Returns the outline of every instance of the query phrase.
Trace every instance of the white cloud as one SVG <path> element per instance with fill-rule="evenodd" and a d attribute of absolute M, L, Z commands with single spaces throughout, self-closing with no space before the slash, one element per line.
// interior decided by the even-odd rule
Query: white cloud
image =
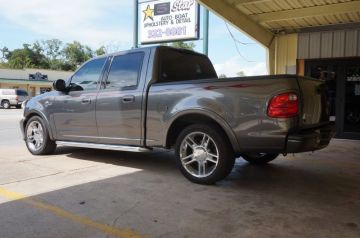
<path fill-rule="evenodd" d="M 114 0 L 99 1 L 95 0 L 61 0 L 56 1 L 42 0 L 0 0 L 0 4 L 1 8 L 0 15 L 10 21 L 34 33 L 44 35 L 50 38 L 58 38 L 65 41 L 77 40 L 84 44 L 87 44 L 93 47 L 98 47 L 98 46 L 116 42 L 116 43 L 129 45 L 132 41 L 132 26 L 125 22 L 117 24 L 112 23 L 104 27 L 104 24 L 99 24 L 99 22 L 107 18 L 109 13 L 116 14 L 116 8 L 119 14 L 126 9 L 132 9 L 132 2 L 128 1 Z"/>
<path fill-rule="evenodd" d="M 244 72 L 246 76 L 263 75 L 264 75 L 268 74 L 267 69 L 266 63 L 264 62 L 252 63 L 246 63 L 245 67 L 243 61 L 240 56 L 236 56 L 236 57 L 231 58 L 223 63 L 215 64 L 214 66 L 218 74 L 218 75 L 223 74 L 224 74 L 228 77 L 236 77 L 238 72 L 239 72 L 243 71 Z"/>

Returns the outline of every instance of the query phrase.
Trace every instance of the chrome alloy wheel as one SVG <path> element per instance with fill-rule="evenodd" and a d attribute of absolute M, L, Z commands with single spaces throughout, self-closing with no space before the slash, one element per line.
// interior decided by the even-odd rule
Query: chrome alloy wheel
<path fill-rule="evenodd" d="M 188 173 L 198 178 L 203 178 L 208 176 L 212 174 L 215 170 L 218 164 L 219 158 L 219 152 L 217 146 L 212 138 L 208 134 L 201 132 L 193 132 L 186 136 L 183 140 L 180 146 L 180 157 L 182 165 Z"/>
<path fill-rule="evenodd" d="M 36 121 L 32 121 L 29 126 L 28 126 L 26 135 L 27 140 L 27 144 L 30 150 L 35 151 L 39 150 L 43 144 L 44 142 L 44 134 L 42 126 L 40 122 Z"/>

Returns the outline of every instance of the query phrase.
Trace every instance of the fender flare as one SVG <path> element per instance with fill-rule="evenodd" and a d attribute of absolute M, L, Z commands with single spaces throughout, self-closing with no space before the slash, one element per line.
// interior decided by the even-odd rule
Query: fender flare
<path fill-rule="evenodd" d="M 226 134 L 235 152 L 239 152 L 240 150 L 238 141 L 233 131 L 228 123 L 219 115 L 215 112 L 206 109 L 200 108 L 193 108 L 191 109 L 183 110 L 178 112 L 171 117 L 166 125 L 164 139 L 164 146 L 166 146 L 166 142 L 169 135 L 169 131 L 174 122 L 178 119 L 183 116 L 190 115 L 198 114 L 209 118 L 219 124 Z"/>
<path fill-rule="evenodd" d="M 22 122 L 22 128 L 21 128 L 24 132 L 24 140 L 25 138 L 25 130 L 26 124 L 29 119 L 34 116 L 38 116 L 42 118 L 45 124 L 47 131 L 48 129 L 49 136 L 51 140 L 55 140 L 54 134 L 52 129 L 50 125 L 50 123 L 47 117 L 41 111 L 34 109 L 30 109 L 32 110 L 27 111 L 24 119 Z"/>

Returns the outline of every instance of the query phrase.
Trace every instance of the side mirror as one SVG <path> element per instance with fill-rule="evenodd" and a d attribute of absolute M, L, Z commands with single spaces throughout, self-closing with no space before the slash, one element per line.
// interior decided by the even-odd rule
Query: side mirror
<path fill-rule="evenodd" d="M 63 79 L 59 79 L 55 81 L 54 80 L 53 87 L 56 91 L 60 91 L 62 92 L 66 90 L 66 84 L 64 80 Z"/>

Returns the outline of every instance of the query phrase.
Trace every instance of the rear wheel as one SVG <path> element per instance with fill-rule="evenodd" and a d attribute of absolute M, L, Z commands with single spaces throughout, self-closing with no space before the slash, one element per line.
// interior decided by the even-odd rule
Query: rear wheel
<path fill-rule="evenodd" d="M 16 105 L 17 110 L 18 109 L 21 109 L 23 107 L 20 105 Z"/>
<path fill-rule="evenodd" d="M 235 157 L 231 146 L 228 140 L 224 139 L 226 136 L 219 127 L 196 124 L 197 125 L 192 125 L 186 128 L 179 136 L 176 143 L 175 150 L 177 161 L 180 170 L 186 178 L 193 182 L 201 184 L 213 184 L 227 176 L 231 171 L 234 165 Z"/>
<path fill-rule="evenodd" d="M 56 143 L 50 139 L 48 130 L 45 126 L 45 124 L 42 118 L 37 116 L 32 116 L 29 120 L 26 125 L 25 131 L 26 139 L 25 137 L 27 147 L 30 152 L 35 155 L 43 155 L 50 154 L 54 152 L 56 148 Z"/>
<path fill-rule="evenodd" d="M 253 153 L 251 154 L 242 154 L 241 157 L 248 162 L 255 165 L 262 165 L 267 163 L 277 158 L 279 154 L 275 154 L 259 153 Z"/>
<path fill-rule="evenodd" d="M 9 107 L 11 106 L 9 101 L 7 100 L 3 100 L 1 104 L 3 108 L 7 109 L 11 108 Z"/>

